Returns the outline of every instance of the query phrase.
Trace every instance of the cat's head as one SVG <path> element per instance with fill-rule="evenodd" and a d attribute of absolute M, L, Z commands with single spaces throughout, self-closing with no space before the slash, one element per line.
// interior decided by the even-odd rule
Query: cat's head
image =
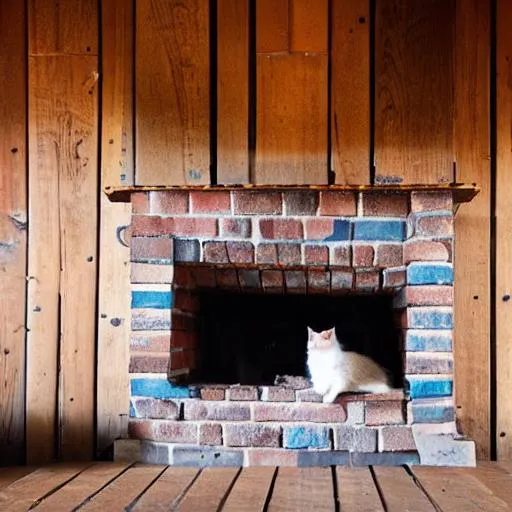
<path fill-rule="evenodd" d="M 307 345 L 308 349 L 327 349 L 333 346 L 338 343 L 334 327 L 330 329 L 322 331 L 318 333 L 316 332 L 308 326 L 308 343 Z"/>

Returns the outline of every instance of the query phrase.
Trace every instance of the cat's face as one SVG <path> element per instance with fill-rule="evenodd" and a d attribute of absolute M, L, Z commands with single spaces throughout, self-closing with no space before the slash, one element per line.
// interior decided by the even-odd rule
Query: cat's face
<path fill-rule="evenodd" d="M 314 331 L 308 326 L 308 343 L 307 345 L 308 349 L 326 349 L 332 347 L 336 341 L 335 330 L 334 328 L 327 330 L 318 333 Z"/>

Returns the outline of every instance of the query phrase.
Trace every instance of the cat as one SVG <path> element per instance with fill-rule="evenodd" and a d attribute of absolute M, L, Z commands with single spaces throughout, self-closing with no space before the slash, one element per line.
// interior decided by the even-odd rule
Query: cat
<path fill-rule="evenodd" d="M 374 393 L 383 393 L 391 390 L 388 377 L 384 369 L 368 357 L 357 353 L 343 350 L 337 338 L 334 328 L 317 333 L 308 326 L 307 363 L 314 391 L 323 396 L 323 403 L 332 403 L 341 392 L 357 392 L 364 391 Z"/>

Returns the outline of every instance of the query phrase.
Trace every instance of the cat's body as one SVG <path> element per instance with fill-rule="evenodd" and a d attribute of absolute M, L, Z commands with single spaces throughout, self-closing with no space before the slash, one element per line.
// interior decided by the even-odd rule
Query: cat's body
<path fill-rule="evenodd" d="M 343 351 L 336 336 L 334 328 L 318 333 L 308 327 L 308 355 L 307 362 L 314 391 L 323 396 L 323 402 L 332 403 L 341 392 L 359 392 L 384 393 L 391 389 L 386 372 L 376 363 L 371 359 L 355 352 Z"/>

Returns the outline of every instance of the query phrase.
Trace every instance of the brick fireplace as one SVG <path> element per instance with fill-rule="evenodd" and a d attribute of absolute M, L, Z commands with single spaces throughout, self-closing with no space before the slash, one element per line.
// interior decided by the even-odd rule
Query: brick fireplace
<path fill-rule="evenodd" d="M 178 465 L 280 465 L 383 464 L 474 465 L 474 443 L 457 431 L 453 393 L 453 221 L 457 204 L 471 199 L 476 191 L 470 187 L 442 187 L 429 187 L 205 188 L 156 188 L 132 192 L 131 257 L 132 302 L 130 375 L 131 389 L 129 439 L 116 440 L 115 457 Z M 322 329 L 335 325 L 350 348 L 371 356 L 389 371 L 397 389 L 383 395 L 359 394 L 341 395 L 334 404 L 323 404 L 310 387 L 305 365 L 306 325 Z"/>

